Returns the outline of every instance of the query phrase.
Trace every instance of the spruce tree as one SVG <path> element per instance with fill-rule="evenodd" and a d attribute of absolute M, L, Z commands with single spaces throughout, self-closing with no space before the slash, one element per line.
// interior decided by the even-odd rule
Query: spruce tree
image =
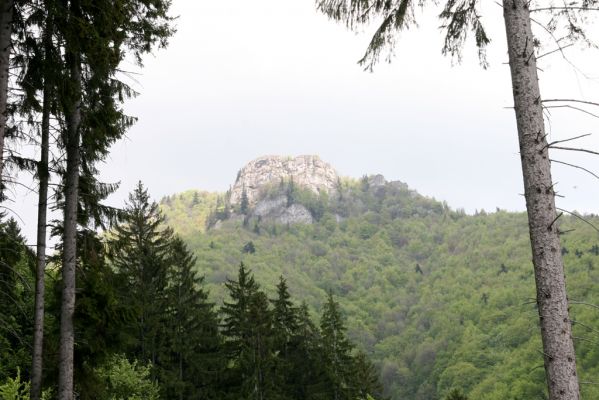
<path fill-rule="evenodd" d="M 105 159 L 112 143 L 121 138 L 133 121 L 123 113 L 120 104 L 134 93 L 131 89 L 116 78 L 120 64 L 128 54 L 140 65 L 143 54 L 149 52 L 156 45 L 165 45 L 173 30 L 169 27 L 170 18 L 167 14 L 171 2 L 167 0 L 130 0 L 119 2 L 104 0 L 90 2 L 77 0 L 67 1 L 45 0 L 44 7 L 56 9 L 56 27 L 60 49 L 63 85 L 59 94 L 61 110 L 64 121 L 64 129 L 61 139 L 61 146 L 66 152 L 66 167 L 63 174 L 64 186 L 64 215 L 62 277 L 63 286 L 62 295 L 59 386 L 58 395 L 60 400 L 73 400 L 73 355 L 75 339 L 74 324 L 77 248 L 77 220 L 80 185 L 79 178 L 85 165 L 91 172 L 96 163 Z"/>
<path fill-rule="evenodd" d="M 218 321 L 213 304 L 208 301 L 208 293 L 202 289 L 203 281 L 193 270 L 196 260 L 179 237 L 175 237 L 170 244 L 168 254 L 168 270 L 166 294 L 166 319 L 162 333 L 162 346 L 157 365 L 160 372 L 161 386 L 166 398 L 181 399 L 204 399 L 217 398 L 217 379 L 223 367 L 220 352 L 220 336 L 218 330 Z"/>
<path fill-rule="evenodd" d="M 151 202 L 147 191 L 140 181 L 132 194 L 130 194 L 119 223 L 114 227 L 113 235 L 109 241 L 109 256 L 125 288 L 124 299 L 132 306 L 136 316 L 136 322 L 129 328 L 129 332 L 135 339 L 131 351 L 135 357 L 145 362 L 156 362 L 159 333 L 163 322 L 163 310 L 165 309 L 168 260 L 167 259 L 172 236 L 171 230 L 163 226 L 164 218 L 155 202 Z"/>
<path fill-rule="evenodd" d="M 230 384 L 238 397 L 259 400 L 272 399 L 278 396 L 273 374 L 274 362 L 272 331 L 272 316 L 268 306 L 268 300 L 265 294 L 261 292 L 251 273 L 245 269 L 241 262 L 237 280 L 228 280 L 226 284 L 231 301 L 225 302 L 221 310 L 223 321 L 222 331 L 225 338 L 225 352 L 231 364 L 231 368 L 229 376 Z"/>
<path fill-rule="evenodd" d="M 290 295 L 288 289 L 287 284 L 284 278 L 280 276 L 277 286 L 277 297 L 271 301 L 273 308 L 272 312 L 274 348 L 278 355 L 276 366 L 276 377 L 278 384 L 285 392 L 289 392 L 292 384 L 290 380 L 292 371 L 294 367 L 293 363 L 291 359 L 291 354 L 296 344 L 298 333 L 298 320 L 297 311 L 290 299 Z"/>
<path fill-rule="evenodd" d="M 339 305 L 334 299 L 332 292 L 329 292 L 327 301 L 324 305 L 322 314 L 320 327 L 321 333 L 321 347 L 323 364 L 327 386 L 325 390 L 327 397 L 333 400 L 354 400 L 354 391 L 350 382 L 353 365 L 351 352 L 353 347 L 345 336 L 346 330 Z"/>
<path fill-rule="evenodd" d="M 288 359 L 291 366 L 288 378 L 289 392 L 293 399 L 301 400 L 314 399 L 318 393 L 323 393 L 327 383 L 323 378 L 324 372 L 321 355 L 319 331 L 311 320 L 307 304 L 304 301 L 297 310 L 297 317 L 296 321 L 297 327 L 289 349 L 289 354 Z"/>
<path fill-rule="evenodd" d="M 365 353 L 360 351 L 355 356 L 352 363 L 353 365 L 352 378 L 351 380 L 354 392 L 358 399 L 366 399 L 370 396 L 375 399 L 381 399 L 383 394 L 383 389 L 379 379 L 379 375 L 373 364 L 368 358 Z"/>
<path fill-rule="evenodd" d="M 30 359 L 30 334 L 32 326 L 30 317 L 33 294 L 31 287 L 33 280 L 31 273 L 34 265 L 34 255 L 27 247 L 16 221 L 12 218 L 4 221 L 4 215 L 0 212 L 0 382 L 12 376 L 20 369 L 25 371 L 29 368 L 26 360 Z"/>
<path fill-rule="evenodd" d="M 249 210 L 249 201 L 245 187 L 244 187 L 241 195 L 240 206 L 240 213 L 246 216 Z"/>

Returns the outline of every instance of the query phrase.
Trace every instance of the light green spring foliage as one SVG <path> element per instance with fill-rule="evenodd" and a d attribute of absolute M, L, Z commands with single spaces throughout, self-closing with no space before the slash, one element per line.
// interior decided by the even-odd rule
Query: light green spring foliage
<path fill-rule="evenodd" d="M 119 355 L 115 355 L 102 367 L 96 370 L 97 375 L 104 383 L 106 390 L 106 396 L 102 400 L 159 400 L 159 388 L 157 384 L 150 379 L 150 366 L 141 366 L 136 361 L 130 362 L 125 356 Z"/>
<path fill-rule="evenodd" d="M 383 187 L 370 187 L 367 180 L 344 183 L 341 195 L 331 195 L 318 222 L 312 225 L 242 227 L 241 222 L 227 221 L 220 228 L 201 233 L 202 227 L 190 227 L 195 217 L 191 208 L 189 220 L 170 218 L 173 211 L 162 202 L 162 207 L 176 231 L 180 232 L 198 259 L 197 268 L 206 278 L 207 287 L 216 302 L 226 297 L 223 281 L 234 276 L 241 260 L 251 267 L 257 279 L 272 296 L 280 274 L 286 276 L 293 298 L 307 302 L 318 315 L 328 290 L 332 290 L 347 316 L 348 338 L 373 359 L 381 372 L 381 381 L 392 400 L 442 399 L 457 387 L 470 399 L 493 400 L 545 398 L 545 383 L 531 257 L 526 215 L 498 210 L 492 213 L 481 212 L 471 215 L 449 209 L 445 204 L 419 195 L 403 185 L 389 184 Z M 562 216 L 559 221 L 561 231 L 575 230 L 562 236 L 580 380 L 594 383 L 599 373 L 599 312 L 594 308 L 574 302 L 599 303 L 599 235 L 592 227 L 572 217 Z M 599 385 L 582 385 L 583 398 L 599 398 Z M 251 241 L 256 249 L 254 253 L 243 253 L 244 246 Z M 589 216 L 589 221 L 599 227 L 599 217 Z"/>
<path fill-rule="evenodd" d="M 20 369 L 17 369 L 17 374 L 15 378 L 8 378 L 6 382 L 0 386 L 0 400 L 14 400 L 29 399 L 30 383 L 21 381 L 21 376 Z"/>
<path fill-rule="evenodd" d="M 21 375 L 20 368 L 17 368 L 17 372 L 15 378 L 8 378 L 4 383 L 0 385 L 0 400 L 28 400 L 30 397 L 30 381 L 21 381 Z M 52 399 L 52 389 L 48 389 L 42 392 L 42 400 L 48 400 Z"/>
<path fill-rule="evenodd" d="M 167 217 L 167 224 L 171 226 L 177 226 L 179 234 L 187 236 L 191 236 L 205 231 L 207 219 L 210 214 L 216 205 L 218 196 L 216 193 L 212 193 L 201 191 L 190 190 L 182 193 L 169 196 L 162 198 L 160 202 L 161 207 L 169 211 Z"/>

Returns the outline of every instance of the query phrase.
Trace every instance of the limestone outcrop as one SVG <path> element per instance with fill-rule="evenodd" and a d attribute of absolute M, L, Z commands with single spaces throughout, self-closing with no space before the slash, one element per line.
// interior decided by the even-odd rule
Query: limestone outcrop
<path fill-rule="evenodd" d="M 283 181 L 288 182 L 293 180 L 294 184 L 317 193 L 324 191 L 329 192 L 334 191 L 338 183 L 339 177 L 335 169 L 315 155 L 302 155 L 295 157 L 273 156 L 263 156 L 250 162 L 240 170 L 234 185 L 231 189 L 230 200 L 230 205 L 237 205 L 241 203 L 242 195 L 245 190 L 250 206 L 254 206 L 260 199 L 261 191 L 269 186 L 277 184 Z"/>

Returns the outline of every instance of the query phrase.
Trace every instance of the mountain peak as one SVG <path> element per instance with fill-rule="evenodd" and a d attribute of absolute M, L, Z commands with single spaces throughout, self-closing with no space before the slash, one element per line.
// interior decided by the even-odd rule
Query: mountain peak
<path fill-rule="evenodd" d="M 276 184 L 282 181 L 292 181 L 303 188 L 311 190 L 316 193 L 323 191 L 329 192 L 335 189 L 338 182 L 339 176 L 333 167 L 322 160 L 316 155 L 300 155 L 295 157 L 272 155 L 268 155 L 257 158 L 245 165 L 239 172 L 235 183 L 231 189 L 230 204 L 240 204 L 243 191 L 245 190 L 250 204 L 254 204 L 259 198 L 260 191 L 270 185 Z"/>

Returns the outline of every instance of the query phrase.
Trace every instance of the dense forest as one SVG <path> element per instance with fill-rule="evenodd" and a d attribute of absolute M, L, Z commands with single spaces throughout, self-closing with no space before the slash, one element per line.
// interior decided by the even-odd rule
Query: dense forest
<path fill-rule="evenodd" d="M 165 197 L 160 203 L 170 225 L 180 234 L 197 258 L 197 271 L 204 276 L 214 302 L 220 303 L 228 297 L 222 283 L 235 276 L 240 259 L 248 264 L 268 292 L 275 294 L 279 275 L 283 274 L 289 283 L 291 293 L 315 311 L 322 308 L 328 291 L 336 296 L 348 318 L 348 337 L 375 362 L 386 395 L 394 399 L 442 399 L 455 387 L 474 399 L 547 399 L 542 351 L 535 300 L 534 283 L 526 215 L 498 210 L 470 215 L 417 193 L 398 181 L 374 186 L 376 179 L 365 177 L 359 180 L 344 180 L 342 191 L 335 195 L 319 197 L 296 187 L 289 199 L 307 205 L 318 221 L 311 225 L 280 225 L 250 221 L 245 223 L 234 217 L 206 230 L 212 216 L 239 213 L 239 209 L 224 210 L 226 196 L 192 191 Z M 591 383 L 599 370 L 597 309 L 593 306 L 599 299 L 593 285 L 599 278 L 599 234 L 591 224 L 599 225 L 598 216 L 588 215 L 585 222 L 574 216 L 560 218 L 566 269 L 580 377 L 584 398 L 599 397 L 599 388 Z"/>
<path fill-rule="evenodd" d="M 136 96 L 136 77 L 147 55 L 167 46 L 176 29 L 171 0 L 0 0 L 0 400 L 248 399 L 257 400 L 499 400 L 599 398 L 599 350 L 598 296 L 599 217 L 556 208 L 552 162 L 599 177 L 588 168 L 549 157 L 556 150 L 598 155 L 597 151 L 567 145 L 590 134 L 553 139 L 545 127 L 550 109 L 559 108 L 599 117 L 583 107 L 599 107 L 599 102 L 568 98 L 541 98 L 537 60 L 580 44 L 597 47 L 587 33 L 589 11 L 598 11 L 599 0 L 576 0 L 556 6 L 549 1 L 502 0 L 502 9 L 527 213 L 477 211 L 473 216 L 415 192 L 402 182 L 386 182 L 381 176 L 342 179 L 326 169 L 324 191 L 283 179 L 264 186 L 258 200 L 285 209 L 280 215 L 261 213 L 244 186 L 237 203 L 227 194 L 191 191 L 154 201 L 140 182 L 122 207 L 106 205 L 120 184 L 101 181 L 101 165 L 109 160 L 113 144 L 123 139 L 137 118 L 125 112 L 125 101 Z M 354 30 L 380 22 L 359 64 L 370 71 L 382 59 L 391 60 L 399 33 L 416 25 L 415 3 L 405 0 L 316 0 L 315 11 Z M 438 14 L 445 37 L 442 53 L 459 60 L 468 35 L 472 36 L 482 68 L 488 67 L 485 48 L 491 43 L 477 1 L 448 0 Z M 20 189 L 36 194 L 36 239 L 25 238 L 11 203 L 20 202 Z M 533 22 L 544 33 L 533 35 Z M 281 114 L 267 117 L 291 121 Z"/>
<path fill-rule="evenodd" d="M 227 299 L 218 306 L 212 303 L 203 278 L 196 273 L 196 260 L 182 240 L 165 225 L 157 204 L 150 201 L 147 191 L 140 184 L 132 194 L 117 223 L 101 238 L 88 238 L 85 242 L 85 256 L 81 264 L 75 327 L 78 337 L 75 348 L 76 390 L 80 399 L 383 399 L 378 373 L 365 354 L 357 350 L 347 336 L 343 313 L 332 292 L 323 293 L 321 316 L 315 323 L 307 304 L 294 302 L 284 277 L 280 275 L 273 296 L 267 296 L 249 268 L 240 263 L 236 272 L 221 285 Z M 7 219 L 0 226 L 0 243 L 2 247 L 0 293 L 0 316 L 3 326 L 0 336 L 0 398 L 8 400 L 28 398 L 31 355 L 33 295 L 35 256 L 27 247 L 14 219 Z M 44 398 L 50 399 L 55 393 L 57 345 L 60 315 L 60 273 L 52 262 L 47 273 L 48 305 L 46 324 L 45 385 Z"/>

